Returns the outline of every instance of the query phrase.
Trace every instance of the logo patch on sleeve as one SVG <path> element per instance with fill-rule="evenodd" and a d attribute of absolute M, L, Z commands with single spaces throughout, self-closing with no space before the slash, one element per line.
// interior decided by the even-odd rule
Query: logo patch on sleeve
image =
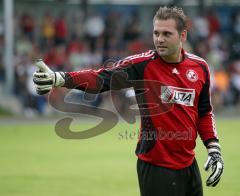
<path fill-rule="evenodd" d="M 160 96 L 162 103 L 170 103 L 183 105 L 188 106 L 192 106 L 194 105 L 195 93 L 195 89 L 180 88 L 176 87 L 168 86 L 161 86 L 161 94 Z"/>

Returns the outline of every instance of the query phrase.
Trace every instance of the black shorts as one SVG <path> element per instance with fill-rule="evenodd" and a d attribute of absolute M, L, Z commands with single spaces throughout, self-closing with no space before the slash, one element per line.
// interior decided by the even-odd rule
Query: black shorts
<path fill-rule="evenodd" d="M 138 159 L 137 164 L 137 168 L 139 184 L 141 196 L 203 196 L 203 191 L 201 178 L 200 173 L 197 162 L 195 159 L 192 165 L 186 168 L 179 170 L 174 170 L 163 167 L 153 165 L 142 160 Z"/>

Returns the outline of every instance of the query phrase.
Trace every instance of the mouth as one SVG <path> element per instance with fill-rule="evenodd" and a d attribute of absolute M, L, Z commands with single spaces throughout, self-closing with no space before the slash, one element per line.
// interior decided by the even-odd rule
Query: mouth
<path fill-rule="evenodd" d="M 164 46 L 157 46 L 158 49 L 166 49 L 168 47 Z"/>
<path fill-rule="evenodd" d="M 162 48 L 167 48 L 167 46 L 158 46 L 156 47 L 161 49 Z"/>

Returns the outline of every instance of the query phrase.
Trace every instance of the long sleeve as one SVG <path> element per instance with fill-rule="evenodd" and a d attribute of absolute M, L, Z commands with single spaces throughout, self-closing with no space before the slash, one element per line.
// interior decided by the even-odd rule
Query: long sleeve
<path fill-rule="evenodd" d="M 69 89 L 77 89 L 86 91 L 94 93 L 99 93 L 103 84 L 103 79 L 99 77 L 99 71 L 101 71 L 101 69 L 96 71 L 94 70 L 87 70 L 70 72 L 66 72 L 65 75 L 65 82 L 64 87 L 68 88 Z"/>
<path fill-rule="evenodd" d="M 143 72 L 145 66 L 154 56 L 154 52 L 151 50 L 148 52 L 131 56 L 128 57 L 113 64 L 112 68 L 104 68 L 97 70 L 86 70 L 74 72 L 65 72 L 65 87 L 70 89 L 74 89 L 72 88 L 83 90 L 90 93 L 98 93 L 110 90 L 119 90 L 124 88 L 128 88 L 133 86 L 134 81 L 141 79 L 143 79 Z"/>
<path fill-rule="evenodd" d="M 110 90 L 110 89 L 117 90 L 131 87 L 131 83 L 130 80 L 136 80 L 137 76 L 137 69 L 136 71 L 134 64 L 130 61 L 126 60 L 122 60 L 113 64 L 112 68 L 102 68 L 98 70 L 86 70 L 74 72 L 66 72 L 65 75 L 65 87 L 71 89 L 75 88 L 78 89 L 83 90 L 87 92 L 94 93 L 98 93 Z"/>
<path fill-rule="evenodd" d="M 208 65 L 204 66 L 203 67 L 204 71 L 206 75 L 206 80 L 199 97 L 198 110 L 198 117 L 199 115 L 198 122 L 198 131 L 201 138 L 204 143 L 206 144 L 207 141 L 212 140 L 218 140 L 218 138 L 216 128 L 214 115 L 212 111 L 213 109 L 211 104 L 210 85 L 210 73 L 208 67 Z"/>

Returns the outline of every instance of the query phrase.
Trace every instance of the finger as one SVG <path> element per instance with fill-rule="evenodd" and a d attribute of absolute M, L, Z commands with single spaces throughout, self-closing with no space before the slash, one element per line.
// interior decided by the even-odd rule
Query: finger
<path fill-rule="evenodd" d="M 36 89 L 36 91 L 38 95 L 40 95 L 47 94 L 50 90 L 51 92 L 52 86 L 47 85 L 43 86 L 38 86 L 37 84 Z"/>
<path fill-rule="evenodd" d="M 53 80 L 51 78 L 47 79 L 43 78 L 33 78 L 33 82 L 37 85 L 51 85 L 52 87 L 53 83 Z"/>
<path fill-rule="evenodd" d="M 212 182 L 208 182 L 207 180 L 206 185 L 209 187 L 215 187 L 219 182 L 221 178 L 219 178 L 215 180 Z"/>
<path fill-rule="evenodd" d="M 33 77 L 45 77 L 50 76 L 50 74 L 46 72 L 36 71 L 35 73 L 34 71 Z"/>
<path fill-rule="evenodd" d="M 35 72 L 33 75 L 33 82 L 38 85 L 48 85 L 46 84 L 50 85 L 50 84 L 52 85 L 53 84 L 53 80 L 50 74 L 49 73 L 45 73 L 41 72 L 42 73 L 38 72 Z"/>
<path fill-rule="evenodd" d="M 36 85 L 35 89 L 36 87 L 36 91 L 37 90 L 41 91 L 48 90 L 50 91 L 52 88 L 52 86 L 50 85 Z"/>
<path fill-rule="evenodd" d="M 218 162 L 217 163 L 214 168 L 213 171 L 213 172 L 209 177 L 206 182 L 207 186 L 211 186 L 216 183 L 216 180 L 217 182 L 220 178 L 223 172 L 223 167 L 222 163 Z"/>
<path fill-rule="evenodd" d="M 41 60 L 43 59 L 39 59 L 37 60 L 36 60 L 35 64 L 39 69 L 41 71 L 50 73 L 53 71 Z"/>
<path fill-rule="evenodd" d="M 204 166 L 205 171 L 208 171 L 211 166 L 212 166 L 213 162 L 213 160 L 211 156 L 208 156 L 208 158 Z"/>
<path fill-rule="evenodd" d="M 46 94 L 51 90 L 36 90 L 36 91 L 38 95 L 42 95 Z"/>
<path fill-rule="evenodd" d="M 212 184 L 212 187 L 215 187 L 219 182 L 221 178 L 219 178 L 216 182 Z"/>
<path fill-rule="evenodd" d="M 223 166 L 221 162 L 217 162 L 214 168 L 214 170 L 212 174 L 212 178 L 213 178 L 215 182 L 217 178 L 218 180 L 221 176 L 223 172 Z"/>
<path fill-rule="evenodd" d="M 34 72 L 33 77 L 34 78 L 51 78 L 50 74 L 49 73 L 39 72 Z"/>

